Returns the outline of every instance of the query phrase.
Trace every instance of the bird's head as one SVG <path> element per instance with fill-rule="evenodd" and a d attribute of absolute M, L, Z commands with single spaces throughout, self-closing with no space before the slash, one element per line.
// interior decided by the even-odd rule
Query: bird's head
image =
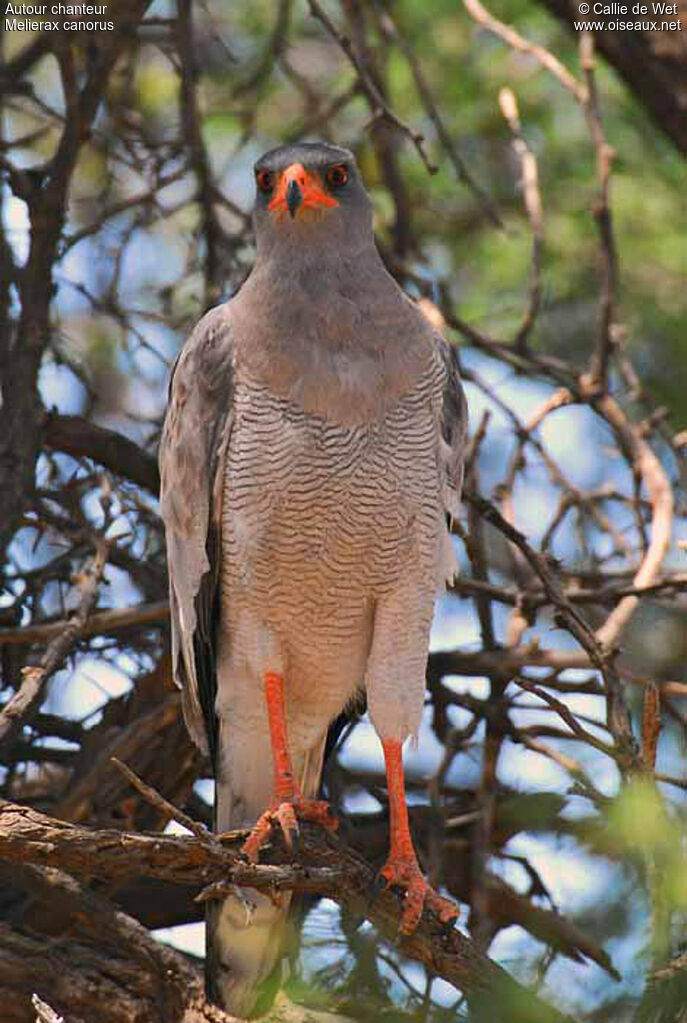
<path fill-rule="evenodd" d="M 299 143 L 273 149 L 260 158 L 254 166 L 256 185 L 255 221 L 258 249 L 287 246 L 317 246 L 319 241 L 335 239 L 348 249 L 372 240 L 372 206 L 359 175 L 354 156 L 349 150 L 323 143 Z"/>

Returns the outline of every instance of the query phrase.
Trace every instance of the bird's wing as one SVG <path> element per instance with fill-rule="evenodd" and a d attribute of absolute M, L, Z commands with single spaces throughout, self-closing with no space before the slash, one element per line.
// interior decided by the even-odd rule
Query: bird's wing
<path fill-rule="evenodd" d="M 437 339 L 438 350 L 445 370 L 445 378 L 441 424 L 441 461 L 444 472 L 444 498 L 445 508 L 453 518 L 458 518 L 463 477 L 468 425 L 468 408 L 459 374 L 456 350 L 439 335 Z"/>
<path fill-rule="evenodd" d="M 216 686 L 215 659 L 219 609 L 218 596 L 222 485 L 225 457 L 232 424 L 234 349 L 226 304 L 206 313 L 186 342 L 176 362 L 170 383 L 169 402 L 160 445 L 161 511 L 165 526 L 167 544 L 174 679 L 182 690 L 184 715 L 189 731 L 199 747 L 215 758 L 216 736 L 215 700 Z"/>

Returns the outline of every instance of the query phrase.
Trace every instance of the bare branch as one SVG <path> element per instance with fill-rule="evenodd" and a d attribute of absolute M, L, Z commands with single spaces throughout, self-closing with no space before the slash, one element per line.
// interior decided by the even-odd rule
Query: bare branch
<path fill-rule="evenodd" d="M 425 139 L 421 133 L 413 129 L 396 115 L 379 91 L 356 51 L 350 39 L 339 30 L 317 0 L 308 0 L 310 11 L 313 17 L 320 21 L 327 31 L 346 55 L 358 74 L 362 88 L 369 100 L 374 117 L 382 117 L 393 125 L 413 143 L 428 173 L 437 174 L 438 166 L 429 160 L 424 147 Z"/>
<path fill-rule="evenodd" d="M 499 95 L 499 101 L 502 112 L 514 137 L 513 146 L 521 168 L 521 185 L 526 209 L 532 231 L 532 276 L 528 306 L 521 324 L 514 338 L 514 346 L 521 352 L 525 347 L 539 310 L 541 299 L 541 253 L 543 238 L 542 206 L 538 182 L 537 161 L 522 134 L 516 99 L 512 90 L 503 88 Z"/>
<path fill-rule="evenodd" d="M 275 881 L 275 871 L 240 861 L 236 856 L 248 832 L 233 832 L 222 835 L 217 843 L 170 836 L 136 834 L 113 831 L 89 831 L 7 802 L 0 802 L 0 857 L 10 862 L 55 867 L 88 877 L 94 876 L 110 881 L 141 875 L 203 886 L 221 881 L 270 889 Z M 426 914 L 415 935 L 401 939 L 404 953 L 432 968 L 434 972 L 466 992 L 477 1007 L 486 999 L 512 999 L 512 1023 L 562 1022 L 566 1017 L 544 1005 L 515 983 L 487 957 L 479 953 L 471 941 L 455 929 L 447 932 Z M 297 862 L 279 872 L 279 883 L 297 890 L 313 883 L 306 878 L 310 867 L 327 868 L 327 873 L 318 876 L 332 885 L 325 893 L 345 903 L 353 913 L 365 915 L 386 935 L 396 936 L 399 917 L 398 900 L 393 892 L 381 892 L 371 906 L 369 900 L 376 874 L 363 859 L 317 828 L 304 824 Z M 283 857 L 287 851 L 280 845 L 269 853 Z"/>
<path fill-rule="evenodd" d="M 156 460 L 127 437 L 112 430 L 100 426 L 80 416 L 72 416 L 51 412 L 46 415 L 43 424 L 44 442 L 51 448 L 79 458 L 90 458 L 114 473 L 142 487 L 157 497 L 159 490 L 159 472 Z"/>
<path fill-rule="evenodd" d="M 500 38 L 514 49 L 532 56 L 557 79 L 564 88 L 571 92 L 579 103 L 584 103 L 586 96 L 584 88 L 562 63 L 546 49 L 525 39 L 515 30 L 492 16 L 479 0 L 462 0 L 468 12 L 475 21 Z"/>
<path fill-rule="evenodd" d="M 32 714 L 43 700 L 45 688 L 50 678 L 61 665 L 83 633 L 91 611 L 97 601 L 100 584 L 107 560 L 108 545 L 101 541 L 89 570 L 79 583 L 81 595 L 77 610 L 61 632 L 50 643 L 38 667 L 25 667 L 21 686 L 0 712 L 0 751 L 6 749 L 13 741 L 24 724 L 29 722 Z"/>

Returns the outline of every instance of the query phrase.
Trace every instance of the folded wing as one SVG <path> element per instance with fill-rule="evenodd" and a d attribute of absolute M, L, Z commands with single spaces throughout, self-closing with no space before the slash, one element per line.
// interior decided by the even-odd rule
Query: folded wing
<path fill-rule="evenodd" d="M 226 305 L 215 308 L 203 317 L 185 344 L 174 367 L 170 384 L 169 403 L 160 445 L 161 511 L 165 526 L 167 542 L 174 679 L 182 690 L 185 721 L 196 744 L 215 760 L 217 729 L 214 707 L 216 690 L 216 643 L 219 618 L 219 566 L 222 483 L 225 456 L 232 425 L 234 352 Z"/>

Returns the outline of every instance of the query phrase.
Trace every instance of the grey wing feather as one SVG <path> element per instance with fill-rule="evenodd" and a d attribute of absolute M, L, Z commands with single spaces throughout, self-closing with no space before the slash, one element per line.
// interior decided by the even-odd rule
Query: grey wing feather
<path fill-rule="evenodd" d="M 214 707 L 216 688 L 215 659 L 219 609 L 219 585 L 221 498 L 225 458 L 233 417 L 233 384 L 234 350 L 226 305 L 212 310 L 200 321 L 182 349 L 172 373 L 168 406 L 160 445 L 161 511 L 165 526 L 167 544 L 174 679 L 182 690 L 183 709 L 187 727 L 196 744 L 214 759 L 216 742 L 216 723 Z"/>
<path fill-rule="evenodd" d="M 444 469 L 444 498 L 445 508 L 454 519 L 458 517 L 464 470 L 464 464 L 468 427 L 468 413 L 467 404 L 460 378 L 456 350 L 438 335 L 438 349 L 446 372 L 441 422 L 442 440 L 442 461 Z"/>

